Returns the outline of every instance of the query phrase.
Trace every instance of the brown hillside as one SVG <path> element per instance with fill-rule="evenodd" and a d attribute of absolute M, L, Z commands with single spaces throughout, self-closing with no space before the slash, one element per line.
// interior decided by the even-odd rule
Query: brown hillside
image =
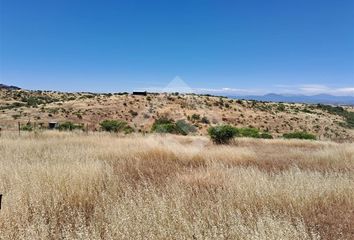
<path fill-rule="evenodd" d="M 51 121 L 61 122 L 68 121 L 87 124 L 90 130 L 99 130 L 99 122 L 105 119 L 121 119 L 127 121 L 136 131 L 145 132 L 149 131 L 155 119 L 163 116 L 177 120 L 184 119 L 195 125 L 198 129 L 198 134 L 206 134 L 207 128 L 211 125 L 226 123 L 239 127 L 254 127 L 264 131 L 268 131 L 275 136 L 280 136 L 284 133 L 296 131 L 306 131 L 314 134 L 321 139 L 329 139 L 337 141 L 354 141 L 354 133 L 352 129 L 345 127 L 345 118 L 319 108 L 315 105 L 270 103 L 223 98 L 219 97 L 188 94 L 148 94 L 148 96 L 137 96 L 122 93 L 108 94 L 80 93 L 64 93 L 48 91 L 33 91 L 0 89 L 0 126 L 5 130 L 15 130 L 18 122 L 25 123 L 30 122 L 45 126 Z M 347 111 L 353 111 L 353 108 L 347 107 Z"/>

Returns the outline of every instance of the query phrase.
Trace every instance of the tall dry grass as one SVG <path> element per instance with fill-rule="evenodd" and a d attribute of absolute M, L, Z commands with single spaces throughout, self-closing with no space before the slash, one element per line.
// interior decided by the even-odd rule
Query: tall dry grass
<path fill-rule="evenodd" d="M 231 146 L 214 146 L 204 137 L 150 136 L 119 137 L 107 134 L 89 134 L 45 132 L 36 135 L 32 134 L 20 136 L 5 134 L 0 138 L 0 193 L 4 194 L 2 208 L 0 212 L 0 239 L 7 239 L 354 239 L 354 145 L 322 142 L 241 139 Z"/>

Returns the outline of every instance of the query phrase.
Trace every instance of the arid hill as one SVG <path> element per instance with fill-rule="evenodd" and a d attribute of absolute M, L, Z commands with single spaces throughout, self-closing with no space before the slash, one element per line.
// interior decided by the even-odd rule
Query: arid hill
<path fill-rule="evenodd" d="M 48 91 L 32 91 L 3 88 L 0 92 L 0 125 L 3 130 L 15 130 L 19 121 L 23 124 L 30 122 L 36 125 L 45 127 L 51 121 L 61 122 L 68 121 L 85 124 L 91 130 L 99 130 L 99 123 L 106 119 L 120 119 L 125 121 L 138 132 L 149 132 L 155 120 L 161 117 L 168 117 L 176 120 L 183 119 L 196 126 L 198 130 L 197 134 L 205 135 L 208 127 L 212 125 L 227 123 L 239 127 L 254 127 L 269 132 L 275 137 L 279 137 L 284 133 L 296 131 L 305 131 L 315 134 L 319 139 L 339 141 L 354 141 L 353 107 L 336 107 L 324 105 L 294 104 L 265 102 L 246 100 L 238 100 L 221 97 L 189 94 L 149 94 L 145 96 L 137 96 L 126 93 L 110 93 L 106 94 L 88 93 L 67 93 Z"/>

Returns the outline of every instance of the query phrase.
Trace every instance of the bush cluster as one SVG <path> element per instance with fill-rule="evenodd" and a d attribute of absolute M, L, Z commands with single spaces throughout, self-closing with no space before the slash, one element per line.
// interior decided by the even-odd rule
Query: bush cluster
<path fill-rule="evenodd" d="M 21 125 L 21 130 L 24 131 L 33 131 L 33 126 L 31 124 L 27 124 L 22 126 Z"/>
<path fill-rule="evenodd" d="M 291 133 L 287 133 L 283 134 L 283 137 L 287 139 L 303 139 L 312 140 L 316 140 L 316 136 L 312 134 L 305 132 L 293 132 Z"/>
<path fill-rule="evenodd" d="M 228 144 L 237 134 L 237 129 L 229 125 L 222 125 L 218 126 L 211 127 L 208 129 L 208 133 L 210 137 L 215 144 Z"/>
<path fill-rule="evenodd" d="M 265 132 L 261 133 L 258 129 L 254 128 L 236 128 L 232 126 L 228 125 L 219 125 L 221 126 L 216 126 L 208 128 L 208 133 L 214 143 L 219 144 L 227 144 L 235 137 L 243 137 L 258 138 L 271 139 L 274 137 L 269 133 Z"/>
<path fill-rule="evenodd" d="M 127 122 L 120 120 L 105 120 L 100 123 L 102 130 L 109 132 L 113 132 L 117 133 L 119 132 L 123 132 L 127 134 L 132 132 L 135 130 L 127 124 Z"/>
<path fill-rule="evenodd" d="M 83 130 L 84 126 L 83 124 L 76 124 L 69 121 L 62 123 L 59 124 L 58 129 L 61 131 L 72 131 L 77 129 L 78 130 Z"/>
<path fill-rule="evenodd" d="M 174 120 L 166 118 L 163 117 L 156 120 L 155 121 L 151 129 L 152 132 L 161 133 L 167 133 L 183 135 L 188 135 L 188 134 L 196 132 L 196 128 L 192 125 L 183 120 L 178 120 L 176 123 Z"/>
<path fill-rule="evenodd" d="M 347 111 L 347 110 L 342 107 L 338 106 L 333 106 L 321 104 L 318 104 L 317 107 L 319 109 L 326 111 L 331 114 L 342 116 L 346 121 L 345 125 L 344 123 L 343 126 L 343 127 L 352 128 L 353 130 L 354 126 L 354 112 Z"/>

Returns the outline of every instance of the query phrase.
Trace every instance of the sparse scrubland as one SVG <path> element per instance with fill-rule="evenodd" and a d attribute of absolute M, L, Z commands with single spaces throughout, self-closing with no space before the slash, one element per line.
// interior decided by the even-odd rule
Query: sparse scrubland
<path fill-rule="evenodd" d="M 239 129 L 239 135 L 246 136 L 250 135 L 266 138 L 282 138 L 284 134 L 295 133 L 308 133 L 314 135 L 315 139 L 342 142 L 354 141 L 354 106 L 334 106 L 318 104 L 281 103 L 234 99 L 216 96 L 192 94 L 150 93 L 146 96 L 139 96 L 126 93 L 72 93 L 45 91 L 11 90 L 0 88 L 0 127 L 4 130 L 16 130 L 19 122 L 23 125 L 27 125 L 24 130 L 39 129 L 44 129 L 48 127 L 48 122 L 57 122 L 65 125 L 62 130 L 85 129 L 92 131 L 98 131 L 102 128 L 109 131 L 136 132 L 144 133 L 148 132 L 171 133 L 185 135 L 192 134 L 206 136 L 210 127 L 220 125 L 230 125 Z M 125 122 L 125 127 L 121 125 Z"/>
<path fill-rule="evenodd" d="M 284 239 L 354 239 L 354 144 L 302 140 L 264 139 L 237 139 L 228 145 L 214 145 L 207 137 L 164 135 L 134 135 L 120 136 L 108 133 L 54 132 L 26 132 L 20 137 L 13 133 L 4 132 L 0 138 L 0 193 L 4 194 L 0 214 L 0 239 Z"/>

